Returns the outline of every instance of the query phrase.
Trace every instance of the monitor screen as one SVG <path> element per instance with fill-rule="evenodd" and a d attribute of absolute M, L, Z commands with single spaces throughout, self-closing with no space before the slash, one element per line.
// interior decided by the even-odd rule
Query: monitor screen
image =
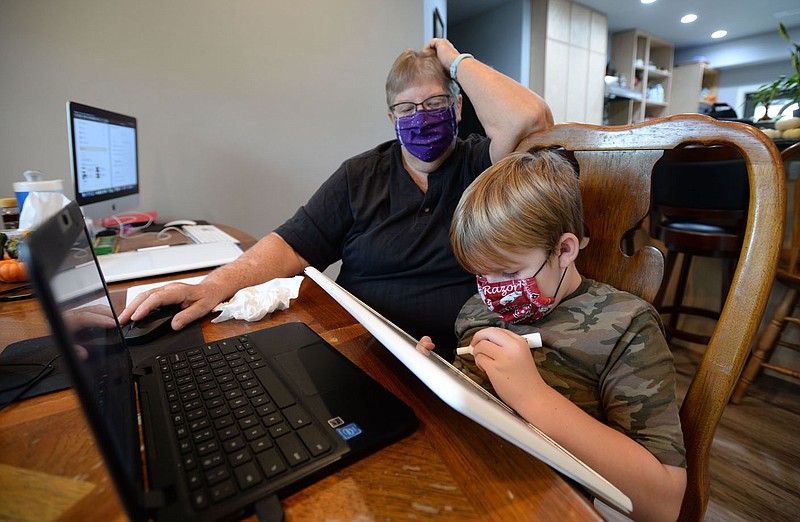
<path fill-rule="evenodd" d="M 67 109 L 70 152 L 73 185 L 76 199 L 86 218 L 97 220 L 139 209 L 139 184 L 136 118 L 73 102 L 67 102 Z"/>

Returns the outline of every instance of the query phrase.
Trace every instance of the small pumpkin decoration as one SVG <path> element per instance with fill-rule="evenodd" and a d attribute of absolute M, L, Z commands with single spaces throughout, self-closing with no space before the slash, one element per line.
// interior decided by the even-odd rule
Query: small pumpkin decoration
<path fill-rule="evenodd" d="M 0 261 L 0 282 L 18 282 L 26 280 L 27 276 L 27 270 L 26 272 L 25 264 L 17 259 L 8 259 Z"/>

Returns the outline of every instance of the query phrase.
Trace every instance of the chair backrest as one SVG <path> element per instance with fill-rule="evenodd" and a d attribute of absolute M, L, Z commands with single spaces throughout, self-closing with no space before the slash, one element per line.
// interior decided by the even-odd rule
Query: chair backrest
<path fill-rule="evenodd" d="M 696 255 L 708 255 L 709 251 L 739 252 L 742 243 L 733 239 L 743 237 L 747 216 L 749 188 L 747 168 L 744 160 L 736 150 L 729 147 L 714 146 L 710 147 L 684 146 L 665 152 L 664 157 L 655 164 L 652 174 L 652 189 L 649 225 L 651 237 L 658 238 L 663 233 L 674 241 L 679 239 L 680 251 L 694 250 Z M 714 228 L 703 229 L 706 224 Z"/>
<path fill-rule="evenodd" d="M 686 208 L 732 210 L 746 209 L 748 202 L 748 185 L 746 165 L 743 159 L 713 160 L 703 161 L 683 160 L 680 155 L 670 159 L 657 162 L 654 168 L 652 177 L 653 201 L 658 204 Z M 692 148 L 693 155 L 714 148 Z"/>
<path fill-rule="evenodd" d="M 794 275 L 800 275 L 800 266 L 797 265 L 800 258 L 800 176 L 794 180 L 794 187 L 791 217 L 786 221 L 791 223 L 791 234 L 788 249 L 788 257 L 787 262 L 783 265 L 788 272 Z M 787 175 L 793 175 L 793 165 L 797 165 L 799 171 L 800 169 L 800 141 L 783 150 L 781 154 L 785 169 Z"/>
<path fill-rule="evenodd" d="M 518 146 L 517 151 L 560 147 L 573 152 L 579 167 L 586 225 L 591 240 L 578 258 L 578 268 L 585 276 L 604 282 L 652 301 L 663 277 L 663 255 L 654 247 L 648 245 L 628 256 L 622 248 L 623 238 L 643 221 L 648 212 L 652 169 L 664 152 L 686 143 L 706 146 L 725 145 L 735 148 L 746 161 L 750 189 L 747 225 L 744 242 L 731 288 L 714 332 L 681 406 L 680 414 L 687 453 L 688 484 L 681 511 L 680 520 L 701 520 L 708 502 L 709 488 L 708 462 L 713 436 L 756 333 L 768 299 L 780 250 L 786 194 L 784 176 L 778 151 L 770 139 L 753 127 L 738 123 L 721 122 L 703 115 L 678 115 L 634 125 L 613 127 L 568 123 L 528 136 Z"/>

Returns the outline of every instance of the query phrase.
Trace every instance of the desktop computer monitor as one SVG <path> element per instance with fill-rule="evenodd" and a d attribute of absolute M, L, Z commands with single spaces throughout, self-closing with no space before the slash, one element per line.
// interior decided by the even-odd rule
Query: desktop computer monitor
<path fill-rule="evenodd" d="M 86 218 L 95 221 L 122 213 L 139 210 L 139 183 L 137 141 L 137 121 L 133 117 L 73 102 L 67 102 L 68 130 L 72 176 L 75 198 Z"/>

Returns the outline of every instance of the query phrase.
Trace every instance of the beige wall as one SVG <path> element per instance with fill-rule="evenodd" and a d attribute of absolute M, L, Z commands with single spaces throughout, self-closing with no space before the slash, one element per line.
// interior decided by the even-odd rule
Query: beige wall
<path fill-rule="evenodd" d="M 0 5 L 0 197 L 13 195 L 12 185 L 26 169 L 40 169 L 51 178 L 69 178 L 65 101 L 71 100 L 137 116 L 140 129 L 139 159 L 142 178 L 142 208 L 157 210 L 163 218 L 197 218 L 233 224 L 255 235 L 263 235 L 288 217 L 346 158 L 394 136 L 385 109 L 384 82 L 389 67 L 400 50 L 423 45 L 423 0 L 233 0 L 224 2 L 207 0 L 75 0 L 4 0 Z"/>

